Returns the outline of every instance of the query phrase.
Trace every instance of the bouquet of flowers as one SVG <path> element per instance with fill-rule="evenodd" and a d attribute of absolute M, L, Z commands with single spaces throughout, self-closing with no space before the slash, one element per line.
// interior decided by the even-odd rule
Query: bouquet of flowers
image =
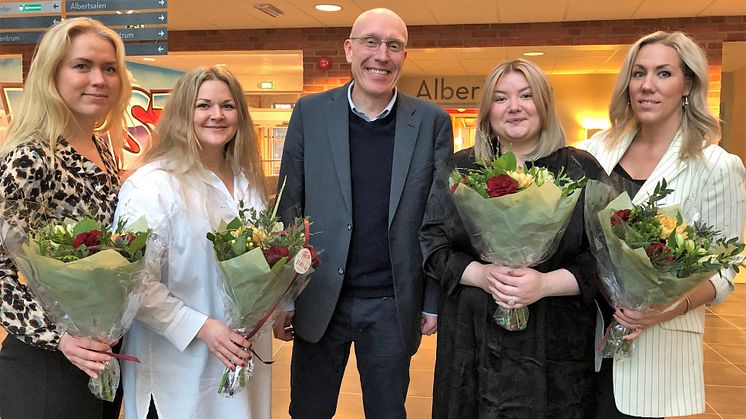
<path fill-rule="evenodd" d="M 144 220 L 139 220 L 128 229 L 124 228 L 125 222 L 121 221 L 113 228 L 103 225 L 91 217 L 78 220 L 51 221 L 32 231 L 22 232 L 3 221 L 3 246 L 29 284 L 31 289 L 41 302 L 49 318 L 73 336 L 85 336 L 110 345 L 122 337 L 136 314 L 145 285 L 145 246 L 151 233 Z M 89 389 L 100 399 L 110 401 L 114 399 L 119 382 L 120 373 L 118 361 L 114 358 L 97 379 L 90 378 Z M 110 353 L 106 353 L 116 358 L 139 362 L 136 358 Z"/>
<path fill-rule="evenodd" d="M 733 268 L 737 273 L 744 245 L 737 242 L 737 238 L 726 239 L 710 226 L 697 222 L 696 215 L 691 223 L 685 220 L 678 206 L 660 207 L 659 202 L 672 192 L 664 179 L 657 184 L 652 195 L 643 204 L 635 205 L 625 191 L 612 200 L 615 194 L 610 186 L 594 181 L 588 185 L 586 193 L 587 229 L 603 286 L 615 306 L 638 310 L 655 308 L 670 309 L 698 285 L 721 270 Z M 601 354 L 605 357 L 627 358 L 633 349 L 633 341 L 621 339 L 631 331 L 615 321 L 610 325 L 602 343 Z"/>
<path fill-rule="evenodd" d="M 294 301 L 306 285 L 313 267 L 319 264 L 318 252 L 308 243 L 310 236 L 310 221 L 306 218 L 297 218 L 292 226 L 285 227 L 276 216 L 276 208 L 262 210 L 246 209 L 241 202 L 238 216 L 226 224 L 222 223 L 216 230 L 207 234 L 207 239 L 211 241 L 222 272 L 224 298 L 230 327 L 244 332 L 248 340 L 254 339 L 263 328 L 270 325 L 277 310 Z M 225 368 L 217 391 L 226 397 L 230 397 L 243 388 L 252 375 L 253 359 L 244 367 L 238 365 L 233 369 Z M 269 363 L 264 361 L 252 350 L 253 355 L 262 362 Z"/>
<path fill-rule="evenodd" d="M 545 168 L 535 166 L 529 167 L 518 166 L 514 154 L 509 151 L 489 162 L 481 162 L 482 168 L 461 173 L 458 169 L 450 173 L 449 184 L 458 211 L 471 238 L 472 245 L 480 254 L 481 258 L 495 264 L 512 267 L 527 267 L 534 266 L 546 260 L 555 252 L 579 197 L 586 178 L 575 180 L 566 175 L 562 169 L 556 174 Z M 496 322 L 509 331 L 525 330 L 528 319 L 528 307 L 505 309 L 499 305 L 494 315 Z"/>

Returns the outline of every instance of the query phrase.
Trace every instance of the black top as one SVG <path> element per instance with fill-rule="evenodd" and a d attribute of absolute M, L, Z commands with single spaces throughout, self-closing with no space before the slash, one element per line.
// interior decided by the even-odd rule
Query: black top
<path fill-rule="evenodd" d="M 646 181 L 646 179 L 633 179 L 631 175 L 629 175 L 623 167 L 618 163 L 614 168 L 612 172 L 621 176 L 625 179 L 630 181 L 639 186 L 636 189 L 632 186 L 625 187 L 630 197 L 633 197 Z"/>
<path fill-rule="evenodd" d="M 456 210 L 444 179 L 435 182 L 421 232 L 421 239 L 425 254 L 425 271 L 429 278 L 440 283 L 442 294 L 440 308 L 433 405 L 433 418 L 588 418 L 593 416 L 595 405 L 594 341 L 596 280 L 595 265 L 584 229 L 582 192 L 557 251 L 550 259 L 533 268 L 543 273 L 563 268 L 574 274 L 580 289 L 580 295 L 544 298 L 530 305 L 527 329 L 511 333 L 497 325 L 492 317 L 497 306 L 491 296 L 479 288 L 461 285 L 459 281 L 466 266 L 478 258 Z M 563 166 L 570 177 L 598 179 L 603 176 L 603 169 L 589 153 L 567 146 L 533 163 L 556 172 Z M 453 155 L 452 167 L 475 168 L 472 148 Z"/>
<path fill-rule="evenodd" d="M 388 218 L 396 118 L 396 107 L 385 117 L 369 123 L 349 110 L 349 134 L 353 219 L 352 231 L 342 292 L 347 295 L 363 297 L 382 297 L 394 295 L 393 276 L 389 249 Z"/>

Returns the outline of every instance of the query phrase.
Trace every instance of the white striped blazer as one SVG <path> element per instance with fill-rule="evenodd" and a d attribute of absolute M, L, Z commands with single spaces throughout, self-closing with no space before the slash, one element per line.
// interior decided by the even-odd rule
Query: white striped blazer
<path fill-rule="evenodd" d="M 614 392 L 617 408 L 625 414 L 644 417 L 682 416 L 700 413 L 705 410 L 704 395 L 702 335 L 704 331 L 704 307 L 700 307 L 688 313 L 645 330 L 636 340 L 636 346 L 630 359 L 614 361 Z M 698 212 L 703 222 L 713 226 L 727 237 L 742 237 L 744 228 L 746 171 L 740 158 L 727 152 L 717 145 L 710 145 L 705 148 L 703 158 L 683 160 L 679 157 L 684 138 L 679 134 L 674 139 L 654 170 L 633 199 L 634 203 L 641 203 L 651 195 L 657 183 L 664 178 L 674 192 L 661 201 L 665 205 L 679 204 L 686 218 Z M 607 132 L 596 133 L 584 146 L 599 162 L 607 173 L 611 173 L 626 151 L 634 136 L 634 132 L 613 147 L 604 142 Z M 735 272 L 728 270 L 710 279 L 716 290 L 715 303 L 719 303 L 732 291 Z"/>

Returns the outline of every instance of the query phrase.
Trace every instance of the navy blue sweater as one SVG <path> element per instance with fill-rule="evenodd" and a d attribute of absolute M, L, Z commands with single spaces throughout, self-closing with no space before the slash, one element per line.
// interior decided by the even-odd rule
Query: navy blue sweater
<path fill-rule="evenodd" d="M 351 183 L 352 189 L 353 223 L 346 270 L 342 292 L 347 295 L 362 297 L 382 297 L 394 295 L 393 278 L 388 238 L 388 217 L 394 144 L 396 117 L 396 105 L 385 118 L 370 122 L 369 123 L 349 110 L 349 124 Z"/>

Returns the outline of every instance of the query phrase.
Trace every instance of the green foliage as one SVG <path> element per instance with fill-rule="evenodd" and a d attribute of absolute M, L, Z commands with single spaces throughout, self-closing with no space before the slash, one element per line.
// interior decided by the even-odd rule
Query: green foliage
<path fill-rule="evenodd" d="M 41 255 L 53 258 L 67 263 L 87 257 L 100 251 L 111 249 L 116 251 L 132 263 L 143 257 L 147 242 L 151 234 L 151 230 L 139 232 L 131 232 L 125 228 L 126 220 L 120 219 L 115 228 L 103 225 L 91 217 L 86 217 L 76 222 L 69 220 L 49 223 L 31 234 L 32 241 L 37 244 Z M 81 243 L 76 243 L 76 239 L 81 240 L 83 235 L 91 238 Z"/>
<path fill-rule="evenodd" d="M 612 230 L 615 235 L 623 240 L 631 249 L 644 248 L 653 266 L 660 272 L 673 274 L 680 278 L 685 278 L 699 272 L 714 272 L 732 267 L 738 273 L 740 260 L 739 255 L 744 251 L 744 244 L 738 242 L 736 238 L 727 239 L 711 226 L 701 223 L 687 224 L 679 211 L 672 215 L 666 215 L 661 209 L 659 202 L 672 192 L 664 179 L 656 185 L 652 195 L 643 203 L 632 207 L 627 219 L 612 223 Z M 669 229 L 664 227 L 663 222 L 669 224 Z"/>
<path fill-rule="evenodd" d="M 556 175 L 546 168 L 533 165 L 529 167 L 518 166 L 515 154 L 511 151 L 507 151 L 490 162 L 484 161 L 476 162 L 482 168 L 465 170 L 462 174 L 458 169 L 452 172 L 449 179 L 449 184 L 453 188 L 461 182 L 486 198 L 490 198 L 487 186 L 488 181 L 496 176 L 507 175 L 517 180 L 520 186 L 515 192 L 520 192 L 532 184 L 541 186 L 547 181 L 552 182 L 560 188 L 563 196 L 568 196 L 585 185 L 588 180 L 584 177 L 577 180 L 573 179 L 566 174 L 563 167 Z M 524 179 L 523 183 L 517 179 Z"/>
<path fill-rule="evenodd" d="M 206 238 L 212 242 L 218 261 L 224 261 L 239 256 L 256 248 L 267 250 L 273 247 L 286 247 L 291 255 L 297 253 L 306 244 L 305 225 L 309 221 L 303 217 L 295 219 L 293 225 L 286 228 L 276 215 L 273 209 L 268 208 L 258 211 L 254 208 L 245 208 L 242 200 L 239 204 L 239 215 L 226 223 L 222 223 L 214 232 L 208 232 Z"/>

